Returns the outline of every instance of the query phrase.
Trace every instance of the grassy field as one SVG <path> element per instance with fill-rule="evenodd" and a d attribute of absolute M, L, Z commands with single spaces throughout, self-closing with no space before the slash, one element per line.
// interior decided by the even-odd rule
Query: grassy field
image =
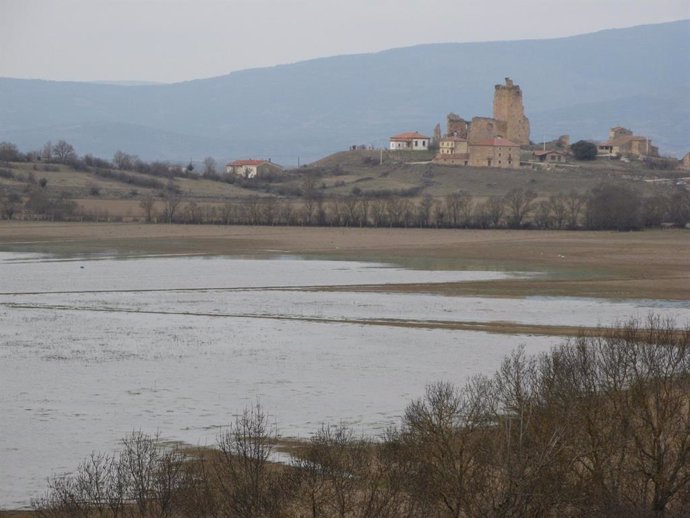
<path fill-rule="evenodd" d="M 209 226 L 15 222 L 2 221 L 0 225 L 0 250 L 48 252 L 67 255 L 109 253 L 128 255 L 153 254 L 193 254 L 271 256 L 278 254 L 294 254 L 309 257 L 386 261 L 414 268 L 459 269 L 499 269 L 547 272 L 547 276 L 539 278 L 471 282 L 454 284 L 362 286 L 356 290 L 412 291 L 457 295 L 525 296 L 544 295 L 687 300 L 690 296 L 690 231 L 677 229 L 619 233 L 606 232 L 395 229 Z"/>

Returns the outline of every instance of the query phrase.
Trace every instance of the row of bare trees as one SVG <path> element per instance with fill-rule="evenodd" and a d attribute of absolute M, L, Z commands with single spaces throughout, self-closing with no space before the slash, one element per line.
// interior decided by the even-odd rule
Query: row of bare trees
<path fill-rule="evenodd" d="M 193 224 L 295 225 L 312 226 L 452 228 L 481 228 L 594 229 L 630 230 L 658 226 L 665 223 L 683 226 L 690 221 L 690 192 L 679 191 L 670 195 L 659 195 L 643 198 L 623 186 L 603 185 L 586 194 L 572 191 L 566 194 L 560 193 L 538 201 L 537 193 L 522 189 L 515 189 L 503 196 L 494 196 L 479 201 L 466 192 L 452 193 L 441 198 L 423 197 L 418 200 L 402 197 L 371 198 L 360 196 L 351 196 L 339 198 L 307 197 L 299 201 L 268 196 L 264 197 L 255 196 L 218 205 L 202 204 L 192 201 L 185 202 L 182 195 L 170 196 L 168 190 L 160 199 L 159 210 L 156 214 L 156 198 L 148 194 L 140 202 L 147 221 L 157 220 Z M 173 219 L 169 209 L 174 201 Z"/>
<path fill-rule="evenodd" d="M 117 456 L 92 455 L 71 476 L 51 478 L 47 495 L 33 504 L 39 516 L 46 518 L 201 517 L 476 517 L 686 516 L 690 505 L 690 329 L 677 329 L 673 323 L 653 317 L 643 324 L 634 322 L 573 340 L 537 357 L 528 357 L 521 348 L 507 357 L 494 377 L 478 376 L 461 388 L 444 381 L 428 386 L 425 395 L 407 406 L 400 425 L 389 429 L 380 440 L 367 440 L 344 426 L 323 426 L 282 465 L 270 462 L 277 436 L 275 425 L 259 406 L 244 411 L 219 437 L 217 449 L 184 453 L 154 437 L 137 432 L 125 438 Z"/>
<path fill-rule="evenodd" d="M 586 194 L 575 192 L 561 193 L 539 200 L 534 192 L 517 188 L 502 196 L 493 196 L 480 201 L 465 192 L 452 193 L 441 198 L 423 197 L 417 200 L 403 197 L 370 198 L 362 196 L 350 196 L 338 198 L 309 197 L 300 200 L 254 196 L 218 204 L 202 203 L 191 199 L 170 181 L 158 194 L 146 193 L 140 196 L 139 204 L 146 222 L 301 226 L 456 228 L 508 228 L 620 230 L 631 230 L 668 224 L 683 226 L 690 222 L 690 192 L 679 190 L 671 194 L 660 194 L 643 198 L 623 186 L 603 185 Z M 9 219 L 21 213 L 24 218 L 48 217 L 52 219 L 88 219 L 88 214 L 78 210 L 77 205 L 63 196 L 53 195 L 43 187 L 29 186 L 24 201 L 20 194 L 13 193 L 0 197 L 0 214 Z"/>

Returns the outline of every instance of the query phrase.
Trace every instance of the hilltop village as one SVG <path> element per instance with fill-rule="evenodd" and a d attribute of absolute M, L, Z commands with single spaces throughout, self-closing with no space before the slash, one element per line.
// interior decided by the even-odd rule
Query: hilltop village
<path fill-rule="evenodd" d="M 530 122 L 525 113 L 522 89 L 510 78 L 505 78 L 505 82 L 494 86 L 493 117 L 477 116 L 467 119 L 452 112 L 447 115 L 445 133 L 437 123 L 431 137 L 416 131 L 407 131 L 389 137 L 389 151 L 437 152 L 431 162 L 438 165 L 463 166 L 482 168 L 516 169 L 522 167 L 535 168 L 541 164 L 552 165 L 566 164 L 574 159 L 569 136 L 563 135 L 553 142 L 536 145 L 530 139 Z M 588 141 L 594 153 L 593 158 L 603 158 L 627 161 L 631 159 L 641 160 L 659 158 L 659 150 L 648 137 L 637 135 L 630 129 L 617 126 L 610 128 L 607 140 L 596 143 Z M 278 173 L 284 168 L 268 159 L 239 159 L 225 165 L 226 173 L 245 178 L 251 178 Z M 680 162 L 680 167 L 690 169 L 690 152 Z M 350 150 L 375 149 L 371 146 L 361 146 L 353 145 Z"/>
<path fill-rule="evenodd" d="M 433 138 L 417 132 L 405 132 L 389 137 L 389 150 L 421 151 L 438 150 L 433 160 L 435 164 L 510 169 L 532 164 L 528 162 L 565 163 L 572 157 L 569 138 L 566 134 L 547 147 L 545 142 L 542 149 L 533 149 L 530 139 L 530 124 L 524 110 L 522 89 L 507 77 L 504 83 L 495 86 L 492 117 L 474 116 L 469 121 L 454 113 L 448 114 L 445 134 L 441 134 L 440 124 L 435 127 Z M 630 129 L 615 127 L 610 130 L 608 140 L 597 144 L 597 156 L 606 158 L 647 157 L 659 157 L 659 149 L 646 137 L 634 135 Z M 531 160 L 521 163 L 521 153 L 525 150 L 532 150 Z"/>

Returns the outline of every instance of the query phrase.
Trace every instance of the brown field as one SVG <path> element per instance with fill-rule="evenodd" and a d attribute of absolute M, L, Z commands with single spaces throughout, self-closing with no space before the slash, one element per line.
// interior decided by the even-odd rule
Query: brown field
<path fill-rule="evenodd" d="M 387 261 L 415 268 L 486 269 L 503 269 L 544 272 L 548 274 L 538 279 L 518 279 L 450 284 L 377 285 L 329 289 L 404 291 L 429 292 L 452 295 L 525 296 L 534 295 L 550 295 L 687 300 L 690 296 L 690 231 L 678 229 L 620 233 L 616 232 L 396 229 L 368 229 L 299 227 L 266 227 L 17 222 L 1 221 L 0 226 L 0 250 L 37 251 L 64 254 L 117 253 L 127 255 L 150 254 L 189 254 L 269 256 L 279 254 L 293 254 L 315 257 Z"/>

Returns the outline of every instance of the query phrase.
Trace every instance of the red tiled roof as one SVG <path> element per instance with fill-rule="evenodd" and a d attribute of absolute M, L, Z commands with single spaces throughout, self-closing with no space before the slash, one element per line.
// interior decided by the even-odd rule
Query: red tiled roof
<path fill-rule="evenodd" d="M 253 166 L 258 166 L 267 163 L 269 163 L 265 160 L 255 160 L 251 159 L 247 160 L 236 160 L 226 165 L 234 167 Z"/>
<path fill-rule="evenodd" d="M 470 145 L 487 146 L 491 146 L 514 147 L 519 147 L 519 145 L 505 138 L 497 137 L 497 138 L 485 140 L 474 143 L 470 143 Z"/>
<path fill-rule="evenodd" d="M 430 138 L 419 133 L 415 131 L 416 132 L 406 132 L 398 134 L 394 136 L 390 137 L 390 140 L 399 141 L 410 141 L 416 139 L 425 139 L 429 140 Z"/>

